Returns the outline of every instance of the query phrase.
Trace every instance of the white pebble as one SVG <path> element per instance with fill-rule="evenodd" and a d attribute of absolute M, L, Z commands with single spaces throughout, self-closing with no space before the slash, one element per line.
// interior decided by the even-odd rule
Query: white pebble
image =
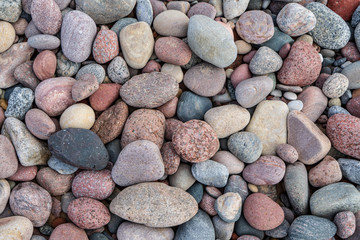
<path fill-rule="evenodd" d="M 282 92 L 280 90 L 276 89 L 274 90 L 270 93 L 271 96 L 278 97 L 282 97 Z"/>
<path fill-rule="evenodd" d="M 353 63 L 349 61 L 347 61 L 341 65 L 341 68 L 344 68 L 350 65 L 351 64 Z"/>
<path fill-rule="evenodd" d="M 266 8 L 270 5 L 271 1 L 272 0 L 263 0 L 262 7 L 262 9 L 268 9 Z"/>
<path fill-rule="evenodd" d="M 295 101 L 290 101 L 288 104 L 289 110 L 292 111 L 294 110 L 301 111 L 303 107 L 303 102 L 300 100 L 293 100 Z"/>
<path fill-rule="evenodd" d="M 320 57 L 321 61 L 322 63 L 323 61 L 323 57 L 321 53 L 318 53 Z"/>
<path fill-rule="evenodd" d="M 285 98 L 289 100 L 296 100 L 297 99 L 297 95 L 295 93 L 291 92 L 285 92 L 284 95 Z"/>

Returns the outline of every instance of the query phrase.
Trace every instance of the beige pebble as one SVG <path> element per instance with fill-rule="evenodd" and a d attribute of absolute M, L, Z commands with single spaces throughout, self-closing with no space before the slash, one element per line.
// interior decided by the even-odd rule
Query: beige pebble
<path fill-rule="evenodd" d="M 16 36 L 14 27 L 9 23 L 4 21 L 0 21 L 0 53 L 4 52 L 11 47 L 15 40 L 15 38 Z"/>
<path fill-rule="evenodd" d="M 226 69 L 225 73 L 227 78 L 230 78 L 232 74 L 234 71 L 234 69 L 229 69 L 231 68 L 227 69 Z"/>
<path fill-rule="evenodd" d="M 313 38 L 309 35 L 305 34 L 303 35 L 298 38 L 297 37 L 297 41 L 303 41 L 307 42 L 312 45 L 313 43 Z"/>
<path fill-rule="evenodd" d="M 249 190 L 254 193 L 257 193 L 259 191 L 257 186 L 253 184 L 249 183 L 248 186 Z"/>
<path fill-rule="evenodd" d="M 28 22 L 24 18 L 20 18 L 19 20 L 12 24 L 14 28 L 17 35 L 24 35 L 25 33 L 26 27 L 28 26 Z"/>
<path fill-rule="evenodd" d="M 251 44 L 248 43 L 242 40 L 239 40 L 235 41 L 235 44 L 237 48 L 237 53 L 240 54 L 246 54 L 250 52 L 252 48 Z"/>
<path fill-rule="evenodd" d="M 184 75 L 182 70 L 180 66 L 167 63 L 166 63 L 162 66 L 161 71 L 163 73 L 165 73 L 170 75 L 173 76 L 178 83 L 182 82 L 183 78 Z"/>
<path fill-rule="evenodd" d="M 62 114 L 60 118 L 60 125 L 62 129 L 69 128 L 77 128 L 90 129 L 93 125 L 95 121 L 95 114 L 92 108 L 87 105 L 82 103 L 78 103 L 71 106 L 66 109 Z"/>
<path fill-rule="evenodd" d="M 329 100 L 328 105 L 329 107 L 336 106 L 341 106 L 341 102 L 340 98 L 333 98 Z"/>

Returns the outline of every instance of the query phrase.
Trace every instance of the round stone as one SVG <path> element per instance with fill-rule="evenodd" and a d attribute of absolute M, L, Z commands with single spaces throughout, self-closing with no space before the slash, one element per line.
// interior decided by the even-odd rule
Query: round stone
<path fill-rule="evenodd" d="M 212 103 L 210 99 L 209 98 L 200 96 L 193 93 L 189 91 L 186 91 L 182 93 L 178 102 L 177 111 L 177 117 L 182 121 L 188 121 L 193 119 L 197 119 L 201 120 L 203 119 L 205 114 L 208 110 L 212 108 Z"/>
<path fill-rule="evenodd" d="M 33 225 L 31 221 L 27 218 L 22 216 L 11 216 L 9 217 L 5 217 L 0 219 L 0 237 L 4 239 L 14 239 L 14 237 L 24 240 L 28 240 L 32 239 L 33 229 Z"/>
<path fill-rule="evenodd" d="M 233 222 L 237 221 L 240 217 L 242 204 L 242 199 L 238 193 L 230 192 L 228 192 L 218 197 L 215 202 L 215 209 L 221 219 L 226 222 Z"/>
<path fill-rule="evenodd" d="M 163 36 L 184 37 L 186 37 L 188 28 L 189 18 L 183 13 L 179 11 L 169 9 L 169 6 L 168 6 L 168 10 L 162 12 L 156 16 L 154 20 L 153 25 L 154 28 L 157 33 Z M 169 1 L 168 5 L 171 5 Z"/>
<path fill-rule="evenodd" d="M 60 123 L 61 129 L 70 128 L 79 128 L 90 129 L 93 125 L 95 121 L 95 114 L 92 108 L 87 105 L 82 103 L 78 103 L 71 106 L 66 109 L 62 114 L 60 118 Z"/>
<path fill-rule="evenodd" d="M 276 154 L 284 161 L 288 163 L 293 163 L 297 161 L 298 159 L 298 153 L 294 147 L 288 144 L 279 144 L 276 148 Z"/>
<path fill-rule="evenodd" d="M 164 73 L 168 74 L 175 78 L 175 79 L 178 83 L 182 82 L 183 78 L 184 75 L 182 70 L 181 67 L 176 65 L 165 63 L 161 68 L 161 72 Z"/>
<path fill-rule="evenodd" d="M 181 162 L 177 170 L 174 174 L 169 176 L 169 182 L 170 186 L 172 186 L 183 189 L 184 190 L 188 190 L 196 181 L 191 172 L 191 166 L 189 166 L 189 165 Z"/>
<path fill-rule="evenodd" d="M 39 30 L 43 33 L 47 34 L 54 35 L 59 32 L 62 22 L 62 17 L 60 9 L 56 2 L 53 0 L 32 0 L 31 3 L 31 9 L 30 9 L 32 20 L 37 28 Z"/>
<path fill-rule="evenodd" d="M 229 152 L 227 151 L 219 151 L 212 157 L 212 161 L 213 160 L 220 163 L 224 165 L 228 168 L 229 174 L 239 174 L 243 171 L 244 167 L 244 163 L 239 160 L 239 159 Z"/>
<path fill-rule="evenodd" d="M 110 63 L 108 66 L 107 70 L 109 77 L 111 80 L 111 81 L 116 83 L 123 84 L 130 78 L 130 73 L 127 65 L 125 61 L 122 57 L 118 56 L 116 56 Z"/>
<path fill-rule="evenodd" d="M 115 32 L 111 30 L 104 26 L 103 25 L 95 38 L 93 45 L 92 52 L 94 58 L 97 63 L 102 64 L 109 62 L 111 60 L 116 57 L 119 53 L 119 45 L 118 38 Z"/>
<path fill-rule="evenodd" d="M 354 98 L 353 98 L 349 101 L 348 102 L 346 105 L 347 110 L 354 116 L 360 118 L 360 96 L 355 97 L 354 95 Z"/>
<path fill-rule="evenodd" d="M 8 105 L 5 112 L 5 117 L 14 117 L 20 120 L 24 119 L 27 112 L 31 107 L 34 100 L 34 93 L 31 89 L 27 88 L 25 88 L 15 87 L 15 88 L 12 92 L 8 101 Z"/>
<path fill-rule="evenodd" d="M 158 58 L 162 61 L 166 63 L 168 63 L 176 65 L 184 65 L 188 63 L 190 61 L 192 52 L 186 43 L 180 39 L 175 37 L 163 37 L 158 39 L 155 43 L 155 53 Z"/>
<path fill-rule="evenodd" d="M 185 123 L 177 129 L 173 136 L 172 140 L 175 149 L 178 154 L 184 159 L 190 162 L 196 163 L 205 161 L 209 159 L 216 153 L 218 149 L 220 144 L 215 132 L 210 125 L 203 121 L 197 120 L 190 120 Z"/>
<path fill-rule="evenodd" d="M 33 69 L 35 74 L 38 78 L 40 80 L 45 80 L 50 78 L 54 76 L 56 69 L 56 62 L 57 60 L 55 55 L 52 51 L 48 50 L 43 51 L 37 55 L 33 63 Z"/>
<path fill-rule="evenodd" d="M 100 84 L 98 90 L 91 95 L 89 99 L 90 104 L 93 110 L 98 111 L 104 111 L 110 107 L 113 102 L 119 98 L 119 91 L 121 87 L 121 85 L 113 83 L 108 83 L 104 84 Z"/>
<path fill-rule="evenodd" d="M 1 36 L 0 43 L 0 53 L 4 52 L 11 47 L 15 40 L 15 30 L 13 26 L 9 23 L 4 21 L 0 21 L 0 31 L 2 38 Z"/>
<path fill-rule="evenodd" d="M 74 177 L 75 176 L 70 174 L 68 175 L 62 175 L 48 167 L 39 170 L 37 174 L 36 179 L 40 186 L 41 186 L 48 191 L 51 195 L 55 196 L 59 196 L 64 194 L 69 191 L 71 187 L 71 183 Z"/>
<path fill-rule="evenodd" d="M 76 79 L 79 80 L 80 80 L 81 77 L 86 74 L 92 74 L 97 77 L 96 78 L 99 84 L 100 84 L 104 81 L 106 73 L 105 74 L 105 70 L 101 65 L 95 63 L 91 64 L 86 65 L 79 70 L 76 75 Z"/>
<path fill-rule="evenodd" d="M 35 179 L 37 172 L 37 166 L 31 166 L 25 167 L 20 164 L 19 163 L 16 173 L 6 179 L 13 181 L 31 181 L 34 179 Z"/>
<path fill-rule="evenodd" d="M 354 213 L 353 213 L 349 211 L 342 211 L 344 212 L 340 212 L 335 215 L 334 222 L 336 224 L 337 228 L 337 235 L 340 237 L 345 239 L 351 236 L 355 233 L 356 225 L 356 219 Z"/>
<path fill-rule="evenodd" d="M 65 224 L 61 224 L 56 227 L 51 234 L 49 240 L 60 240 L 71 239 L 84 240 L 88 240 L 88 238 L 85 231 L 84 230 L 77 227 L 74 224 L 70 223 L 63 223 Z"/>
<path fill-rule="evenodd" d="M 349 83 L 349 82 L 348 78 L 344 75 L 340 73 L 335 73 L 330 76 L 327 79 L 324 83 L 323 87 L 322 88 L 324 95 L 328 97 L 329 98 L 335 98 L 340 97 L 344 94 L 348 87 Z"/>
<path fill-rule="evenodd" d="M 276 72 L 280 69 L 283 63 L 282 59 L 275 51 L 268 47 L 264 46 L 258 49 L 253 57 L 250 62 L 249 67 L 250 70 L 253 74 L 258 75 L 264 75 L 269 73 Z"/>
<path fill-rule="evenodd" d="M 227 144 L 229 149 L 237 158 L 246 163 L 252 163 L 256 161 L 260 156 L 263 148 L 262 144 L 260 140 L 254 133 L 248 132 L 242 131 L 244 132 L 239 132 L 232 135 L 230 137 Z"/>
<path fill-rule="evenodd" d="M 193 164 L 191 170 L 192 174 L 196 180 L 205 185 L 207 185 L 221 188 L 225 186 L 227 182 L 229 174 L 229 173 L 225 165 L 219 163 L 212 160 L 206 160 L 206 161 Z"/>
<path fill-rule="evenodd" d="M 339 164 L 344 177 L 348 179 L 350 181 L 356 184 L 360 184 L 360 175 L 359 173 L 360 165 L 358 160 L 353 159 L 339 158 L 338 160 L 338 164 Z"/>

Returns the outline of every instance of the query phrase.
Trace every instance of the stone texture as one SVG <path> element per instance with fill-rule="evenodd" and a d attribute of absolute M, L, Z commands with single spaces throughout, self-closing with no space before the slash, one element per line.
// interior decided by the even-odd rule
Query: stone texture
<path fill-rule="evenodd" d="M 194 164 L 192 166 L 191 170 L 192 174 L 196 180 L 205 185 L 212 186 L 220 188 L 225 186 L 227 182 L 229 175 L 229 173 L 225 165 L 219 163 L 212 160 L 206 160 L 206 161 Z"/>
<path fill-rule="evenodd" d="M 119 91 L 121 87 L 121 85 L 113 83 L 106 83 L 104 84 L 100 84 L 98 89 L 90 96 L 89 101 L 92 108 L 96 111 L 104 111 L 110 107 L 113 102 L 119 98 Z"/>
<path fill-rule="evenodd" d="M 346 76 L 340 73 L 335 73 L 333 74 L 327 78 L 323 85 L 322 89 L 324 94 L 325 95 L 329 98 L 335 98 L 340 97 L 344 94 L 348 87 L 349 83 L 349 81 Z"/>
<path fill-rule="evenodd" d="M 10 186 L 7 180 L 3 179 L 1 179 L 0 182 L 0 214 L 3 213 L 7 205 L 10 194 L 11 188 L 10 190 Z M 0 225 L 1 227 L 1 223 Z"/>
<path fill-rule="evenodd" d="M 48 139 L 50 135 L 56 131 L 56 127 L 54 123 L 51 119 L 46 113 L 39 109 L 31 109 L 26 113 L 25 117 L 25 121 L 27 129 L 36 137 L 40 139 L 44 140 Z"/>
<path fill-rule="evenodd" d="M 84 230 L 77 227 L 74 224 L 70 223 L 65 223 L 57 226 L 52 232 L 50 236 L 49 240 L 62 240 L 73 239 L 84 240 L 88 240 L 88 238 L 85 231 Z"/>
<path fill-rule="evenodd" d="M 224 0 L 223 3 L 223 10 L 225 18 L 229 19 L 229 20 L 239 16 L 243 14 L 247 8 L 249 4 L 250 0 L 241 1 L 231 0 Z"/>
<path fill-rule="evenodd" d="M 67 108 L 62 114 L 59 121 L 61 129 L 72 128 L 79 128 L 90 129 L 93 125 L 95 121 L 95 114 L 92 108 L 89 106 L 83 103 L 77 103 Z"/>
<path fill-rule="evenodd" d="M 344 68 L 341 73 L 347 77 L 349 81 L 349 84 L 348 89 L 355 89 L 360 88 L 360 78 L 358 77 L 360 72 L 359 68 L 360 64 L 360 61 L 357 61 Z"/>
<path fill-rule="evenodd" d="M 192 52 L 186 43 L 180 39 L 175 37 L 164 37 L 157 39 L 155 43 L 155 53 L 158 58 L 162 61 L 166 63 L 168 63 L 176 65 L 184 65 L 188 63 L 190 61 Z"/>
<path fill-rule="evenodd" d="M 117 34 L 113 31 L 104 26 L 103 25 L 95 38 L 93 45 L 92 52 L 94 58 L 97 63 L 103 64 L 108 62 L 114 58 L 119 54 L 119 44 Z"/>
<path fill-rule="evenodd" d="M 260 157 L 262 150 L 263 147 L 260 139 L 253 133 L 242 131 L 244 132 L 239 132 L 232 135 L 230 137 L 228 140 L 227 144 L 230 151 L 232 153 L 239 159 L 243 162 L 246 163 L 252 163 L 254 162 Z"/>
<path fill-rule="evenodd" d="M 99 88 L 99 84 L 94 74 L 85 74 L 81 76 L 80 76 L 76 82 L 73 85 L 71 90 L 72 98 L 74 101 L 78 102 L 87 98 L 93 94 Z"/>
<path fill-rule="evenodd" d="M 180 162 L 180 157 L 176 152 L 173 146 L 172 142 L 167 142 L 165 143 L 164 143 L 161 149 L 161 153 L 162 159 L 164 164 L 165 174 L 170 175 L 175 174 L 178 169 Z"/>
<path fill-rule="evenodd" d="M 226 222 L 233 222 L 237 221 L 240 217 L 242 204 L 242 199 L 238 193 L 228 192 L 218 197 L 215 202 L 215 209 L 217 212 L 220 218 Z"/>
<path fill-rule="evenodd" d="M 39 80 L 45 80 L 50 78 L 54 76 L 56 69 L 56 57 L 54 53 L 49 50 L 45 50 L 43 51 L 37 55 L 33 63 L 33 70 L 35 74 Z"/>
<path fill-rule="evenodd" d="M 0 40 L 0 53 L 2 53 L 4 52 L 11 47 L 15 40 L 15 35 L 16 37 L 14 26 L 9 23 L 4 21 L 0 21 L 0 30 L 2 37 Z"/>
<path fill-rule="evenodd" d="M 48 167 L 39 170 L 37 174 L 36 179 L 40 186 L 41 186 L 48 191 L 51 195 L 55 196 L 59 196 L 64 194 L 70 190 L 72 181 L 74 177 L 74 175 L 68 174 L 70 175 L 66 175 L 60 174 Z"/>
<path fill-rule="evenodd" d="M 140 239 L 144 239 L 148 238 L 151 239 L 168 240 L 172 240 L 174 237 L 174 231 L 170 228 L 155 228 L 149 227 L 139 224 L 128 222 L 123 222 L 119 227 L 117 231 L 117 238 L 119 239 L 128 240 L 140 238 Z"/>
<path fill-rule="evenodd" d="M 283 63 L 282 59 L 275 51 L 268 47 L 264 46 L 258 49 L 253 57 L 250 62 L 249 66 L 250 72 L 256 75 L 264 75 L 269 73 L 276 72 L 280 69 Z"/>
<path fill-rule="evenodd" d="M 195 119 L 201 120 L 204 119 L 204 116 L 206 112 L 212 108 L 212 103 L 210 99 L 206 97 L 203 97 L 193 93 L 190 91 L 186 91 L 182 93 L 178 102 L 177 111 L 177 116 L 180 120 L 184 122 Z"/>
<path fill-rule="evenodd" d="M 14 148 L 10 140 L 4 136 L 0 136 L 0 152 L 2 153 L 0 156 L 0 163 L 2 167 L 0 171 L 0 179 L 8 178 L 9 177 L 15 174 L 18 168 L 18 162 L 16 153 Z M 0 213 L 2 212 L 0 208 Z"/>
<path fill-rule="evenodd" d="M 19 18 L 21 14 L 22 10 L 21 5 L 21 0 L 6 0 L 2 2 L 0 6 L 0 19 L 5 21 L 12 22 L 16 22 Z"/>
<path fill-rule="evenodd" d="M 287 125 L 288 123 L 288 143 L 293 146 L 299 154 L 299 160 L 305 164 L 310 165 L 315 163 L 319 161 L 329 152 L 331 145 L 330 141 L 324 133 L 322 133 L 320 129 L 304 114 L 298 111 L 293 111 L 288 114 Z"/>
<path fill-rule="evenodd" d="M 328 0 L 327 7 L 331 9 L 332 10 L 346 21 L 352 20 L 351 19 L 351 18 L 356 8 L 360 5 L 360 1 L 358 0 L 351 1 L 347 0 Z"/>
<path fill-rule="evenodd" d="M 218 151 L 211 159 L 222 164 L 226 166 L 228 170 L 230 175 L 235 174 L 239 174 L 243 171 L 244 167 L 244 163 L 242 162 L 236 157 L 231 153 L 227 151 Z"/>
<path fill-rule="evenodd" d="M 197 3 L 190 8 L 187 14 L 188 17 L 190 18 L 195 15 L 203 15 L 208 17 L 212 19 L 214 19 L 216 14 L 216 10 L 215 7 L 208 3 L 204 2 L 199 2 L 201 3 Z"/>
<path fill-rule="evenodd" d="M 132 186 L 126 188 L 117 195 L 115 199 L 113 199 L 110 205 L 110 211 L 115 214 L 127 220 L 131 220 L 133 222 L 143 224 L 150 227 L 169 227 L 181 224 L 191 219 L 195 215 L 198 210 L 197 203 L 191 195 L 178 188 L 170 187 L 162 183 L 157 183 L 154 182 L 150 183 L 142 183 Z"/>
<path fill-rule="evenodd" d="M 276 154 L 284 161 L 288 163 L 293 163 L 297 161 L 298 159 L 298 153 L 294 147 L 288 144 L 278 144 L 276 148 Z"/>
<path fill-rule="evenodd" d="M 74 62 L 69 60 L 60 50 L 56 55 L 57 55 L 57 61 L 56 74 L 61 77 L 71 77 L 75 75 L 78 71 L 81 65 L 81 63 Z"/>
<path fill-rule="evenodd" d="M 127 65 L 125 61 L 122 57 L 118 56 L 116 56 L 109 64 L 107 69 L 108 75 L 112 82 L 123 84 L 130 78 L 130 73 Z"/>
<path fill-rule="evenodd" d="M 309 172 L 309 181 L 312 186 L 317 187 L 322 187 L 332 183 L 339 182 L 342 178 L 342 172 L 339 165 L 338 161 L 337 160 L 330 156 L 326 156 L 319 164 L 312 168 Z"/>
<path fill-rule="evenodd" d="M 0 237 L 3 239 L 16 239 L 29 240 L 32 238 L 33 230 L 33 225 L 31 221 L 27 218 L 22 216 L 11 216 L 9 217 L 1 218 L 0 221 Z"/>
<path fill-rule="evenodd" d="M 306 88 L 303 92 L 298 95 L 298 100 L 302 101 L 303 103 L 303 107 L 301 111 L 302 112 L 312 121 L 314 122 L 319 118 L 326 108 L 328 103 L 328 99 L 327 98 L 323 93 L 320 88 L 313 86 L 309 86 L 311 87 Z"/>
<path fill-rule="evenodd" d="M 184 163 L 180 163 L 180 164 L 175 174 L 169 176 L 169 182 L 170 186 L 171 186 L 183 189 L 184 190 L 188 190 L 196 181 L 191 172 L 191 166 L 188 166 L 190 165 Z"/>
<path fill-rule="evenodd" d="M 153 25 L 154 28 L 157 33 L 163 36 L 184 37 L 186 37 L 188 28 L 189 20 L 189 18 L 183 13 L 179 11 L 169 9 L 169 5 L 176 3 L 174 2 L 169 2 L 168 4 L 168 8 L 169 10 L 164 11 L 156 16 L 154 20 Z"/>
<path fill-rule="evenodd" d="M 347 110 L 354 116 L 360 118 L 360 96 L 358 96 L 353 98 L 346 104 L 346 106 Z"/>
<path fill-rule="evenodd" d="M 43 33 L 47 34 L 54 35 L 59 32 L 62 22 L 62 17 L 60 9 L 56 2 L 53 0 L 32 0 L 31 3 L 31 9 L 30 9 L 32 20 L 37 28 L 39 30 Z"/>
<path fill-rule="evenodd" d="M 15 80 L 20 83 L 24 86 L 33 90 L 34 92 L 37 86 L 40 82 L 33 71 L 32 64 L 33 66 L 33 61 L 28 61 L 24 63 L 15 68 L 14 75 Z"/>
<path fill-rule="evenodd" d="M 24 88 L 16 87 L 15 88 L 12 92 L 9 99 L 7 108 L 5 112 L 5 117 L 12 117 L 16 118 L 20 120 L 23 120 L 27 111 L 32 107 L 32 104 L 34 100 L 34 94 L 32 90 L 28 88 Z"/>
<path fill-rule="evenodd" d="M 16 173 L 6 179 L 13 181 L 30 181 L 34 179 L 35 179 L 37 172 L 37 166 L 33 166 L 25 167 L 20 164 L 19 163 Z"/>
<path fill-rule="evenodd" d="M 358 160 L 352 159 L 339 158 L 338 161 L 339 164 L 344 177 L 348 179 L 350 181 L 356 184 L 360 184 L 360 176 L 359 172 L 360 167 L 360 163 Z"/>

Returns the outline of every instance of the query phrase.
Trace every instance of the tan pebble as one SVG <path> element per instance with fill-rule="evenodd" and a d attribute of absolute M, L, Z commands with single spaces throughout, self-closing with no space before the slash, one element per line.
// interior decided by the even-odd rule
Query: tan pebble
<path fill-rule="evenodd" d="M 178 83 L 182 82 L 183 78 L 184 75 L 182 70 L 180 66 L 167 63 L 166 63 L 162 66 L 161 71 L 163 73 L 165 73 L 170 75 L 173 76 Z"/>
<path fill-rule="evenodd" d="M 259 191 L 257 186 L 253 184 L 249 183 L 248 186 L 249 190 L 254 193 L 257 193 Z"/>
<path fill-rule="evenodd" d="M 333 98 L 329 100 L 328 105 L 329 107 L 336 106 L 341 106 L 341 102 L 340 98 Z"/>
<path fill-rule="evenodd" d="M 227 69 L 226 69 L 225 73 L 227 78 L 230 78 L 232 73 L 234 72 L 234 69 L 229 69 L 231 68 Z"/>
<path fill-rule="evenodd" d="M 251 44 L 248 43 L 242 40 L 239 40 L 235 41 L 235 44 L 237 48 L 237 53 L 240 54 L 246 54 L 250 52 L 252 48 Z"/>
<path fill-rule="evenodd" d="M 14 43 L 15 39 L 16 36 L 14 27 L 9 23 L 4 21 L 0 21 L 0 53 L 4 52 L 11 47 L 12 44 Z"/>
<path fill-rule="evenodd" d="M 92 108 L 85 104 L 81 103 L 77 104 L 75 104 L 67 108 L 62 114 L 60 118 L 60 125 L 62 129 L 69 128 L 79 128 L 90 129 L 93 125 L 95 121 L 95 114 Z"/>
<path fill-rule="evenodd" d="M 313 43 L 313 38 L 309 35 L 305 34 L 303 35 L 298 38 L 297 37 L 297 41 L 303 41 L 307 42 L 312 45 Z"/>
<path fill-rule="evenodd" d="M 25 34 L 25 30 L 28 24 L 28 23 L 25 18 L 20 18 L 19 20 L 14 23 L 13 24 L 14 30 L 15 28 L 15 33 L 18 35 L 23 35 Z"/>

